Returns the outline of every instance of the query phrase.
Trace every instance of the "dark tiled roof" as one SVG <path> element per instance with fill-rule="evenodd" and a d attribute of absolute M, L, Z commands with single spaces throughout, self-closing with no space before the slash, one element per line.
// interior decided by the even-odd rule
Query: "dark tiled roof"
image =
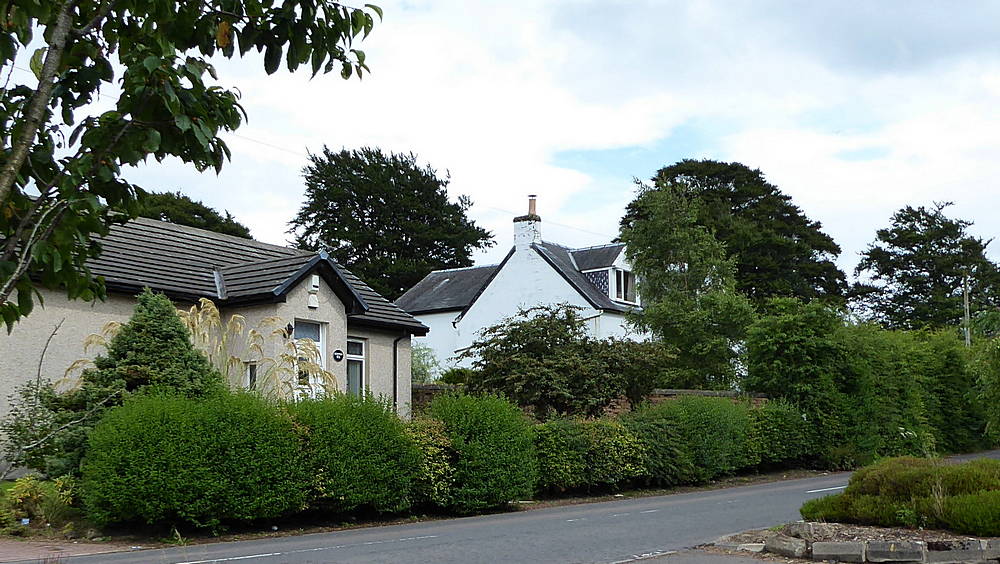
<path fill-rule="evenodd" d="M 608 268 L 612 266 L 621 253 L 624 247 L 623 243 L 606 245 L 572 250 L 570 250 L 578 270 L 583 271 L 602 268 Z"/>
<path fill-rule="evenodd" d="M 471 303 L 477 294 L 498 269 L 498 264 L 478 267 L 436 271 L 431 273 L 396 300 L 395 305 L 412 314 L 454 310 L 462 310 Z"/>
<path fill-rule="evenodd" d="M 421 335 L 428 329 L 411 316 L 384 299 L 354 275 L 334 262 L 325 255 L 274 245 L 155 220 L 140 218 L 112 228 L 110 234 L 101 241 L 102 253 L 88 263 L 94 275 L 104 276 L 108 289 L 135 292 L 146 286 L 178 299 L 193 300 L 206 296 L 221 305 L 280 300 L 288 289 L 308 272 L 319 272 L 349 306 L 349 319 L 355 323 L 407 330 Z"/>
<path fill-rule="evenodd" d="M 551 242 L 532 243 L 533 248 L 572 286 L 596 309 L 621 312 L 628 311 L 633 308 L 614 302 L 605 294 L 596 288 L 593 283 L 582 274 L 573 260 L 572 249 Z"/>

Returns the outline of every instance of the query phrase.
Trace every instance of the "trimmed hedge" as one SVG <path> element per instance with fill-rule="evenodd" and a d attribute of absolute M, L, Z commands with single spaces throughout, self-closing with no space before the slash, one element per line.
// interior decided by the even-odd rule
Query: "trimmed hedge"
<path fill-rule="evenodd" d="M 683 418 L 680 410 L 647 406 L 637 411 L 622 415 L 622 422 L 638 439 L 645 446 L 643 461 L 644 468 L 640 480 L 647 485 L 664 486 L 672 486 L 694 482 L 696 474 L 692 449 L 685 438 Z"/>
<path fill-rule="evenodd" d="M 804 519 L 853 523 L 869 525 L 942 528 L 959 533 L 986 536 L 1000 536 L 1000 460 L 978 460 L 962 464 L 949 464 L 943 461 L 904 457 L 886 460 L 855 472 L 845 493 L 812 500 L 803 505 L 800 512 Z"/>
<path fill-rule="evenodd" d="M 135 522 L 162 525 L 186 524 L 214 529 L 225 523 L 271 518 L 305 508 L 310 476 L 303 461 L 293 421 L 274 406 L 252 395 L 223 393 L 199 401 L 173 396 L 142 396 L 108 412 L 90 434 L 88 452 L 83 462 L 82 499 L 87 515 L 98 524 Z"/>
<path fill-rule="evenodd" d="M 390 403 L 372 398 L 343 394 L 320 399 L 303 400 L 289 406 L 289 410 L 295 420 L 307 429 L 306 457 L 314 477 L 314 498 L 317 506 L 337 512 L 346 512 L 361 508 L 372 509 L 378 512 L 399 512 L 408 509 L 412 503 L 412 492 L 421 457 L 420 451 L 406 433 L 403 423 L 393 411 Z"/>
<path fill-rule="evenodd" d="M 430 504 L 445 508 L 450 505 L 452 492 L 455 480 L 455 472 L 452 462 L 455 457 L 455 452 L 442 422 L 422 416 L 406 424 L 406 432 L 418 449 L 420 454 L 414 484 L 414 505 Z"/>
<path fill-rule="evenodd" d="M 538 458 L 539 474 L 538 487 L 540 491 L 563 491 L 582 488 L 614 487 L 642 476 L 645 471 L 646 452 L 645 445 L 622 423 L 613 419 L 595 420 L 559 419 L 535 426 L 535 445 Z"/>
<path fill-rule="evenodd" d="M 456 454 L 454 462 L 455 478 L 450 508 L 462 514 L 499 507 L 511 501 L 531 497 L 537 478 L 537 459 L 533 442 L 531 426 L 525 416 L 516 406 L 501 398 L 487 395 L 477 397 L 459 394 L 450 394 L 436 397 L 428 408 L 430 415 L 442 421 Z"/>
<path fill-rule="evenodd" d="M 823 449 L 815 435 L 815 430 L 796 407 L 783 400 L 768 401 L 760 406 L 749 411 L 752 428 L 752 442 L 753 454 L 751 458 L 756 459 L 761 466 L 770 467 L 806 462 L 820 455 Z"/>
<path fill-rule="evenodd" d="M 752 408 L 746 403 L 733 401 L 727 398 L 702 397 L 692 396 L 663 402 L 651 408 L 654 413 L 663 412 L 662 417 L 672 418 L 679 422 L 683 438 L 691 452 L 693 465 L 692 480 L 699 483 L 711 480 L 757 464 L 752 445 L 752 425 L 749 413 Z"/>

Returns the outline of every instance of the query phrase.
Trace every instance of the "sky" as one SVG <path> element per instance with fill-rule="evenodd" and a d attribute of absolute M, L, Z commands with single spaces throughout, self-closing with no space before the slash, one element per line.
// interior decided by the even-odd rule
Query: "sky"
<path fill-rule="evenodd" d="M 1000 2 L 756 0 L 661 2 L 373 0 L 384 9 L 384 20 L 362 44 L 372 74 L 346 81 L 335 73 L 310 79 L 309 72 L 265 74 L 260 55 L 217 63 L 221 85 L 239 89 L 250 122 L 225 138 L 234 154 L 220 175 L 198 172 L 177 162 L 153 163 L 129 174 L 130 179 L 153 191 L 178 190 L 217 209 L 227 209 L 261 241 L 287 243 L 287 224 L 303 201 L 302 169 L 309 151 L 376 146 L 388 151 L 411 152 L 451 178 L 450 197 L 471 196 L 470 217 L 494 233 L 498 245 L 475 256 L 478 265 L 499 261 L 512 243 L 512 217 L 526 212 L 528 194 L 537 194 L 544 239 L 573 247 L 609 243 L 634 192 L 633 178 L 649 179 L 658 169 L 686 158 L 737 161 L 760 170 L 843 247 L 840 266 L 849 272 L 864 249 L 899 207 L 953 200 L 952 215 L 974 221 L 973 234 L 990 239 L 1000 230 L 1000 206 L 995 206 L 1000 158 Z"/>

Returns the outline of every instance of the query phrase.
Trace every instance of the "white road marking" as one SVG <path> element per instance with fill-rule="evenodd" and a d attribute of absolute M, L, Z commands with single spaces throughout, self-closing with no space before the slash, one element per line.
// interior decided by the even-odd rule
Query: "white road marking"
<path fill-rule="evenodd" d="M 611 564 L 627 564 L 633 562 L 654 558 L 671 554 L 676 554 L 677 551 L 667 550 L 669 551 L 656 551 L 635 555 L 629 558 L 612 562 Z"/>
<path fill-rule="evenodd" d="M 811 490 L 806 491 L 805 493 L 815 493 L 843 489 L 847 487 L 847 485 L 841 485 L 843 486 L 838 486 L 834 487 L 826 488 Z"/>
<path fill-rule="evenodd" d="M 174 564 L 209 564 L 254 559 L 302 553 L 339 549 L 355 546 L 364 546 L 394 543 L 428 539 L 437 537 L 437 535 L 429 535 L 425 536 L 410 537 L 381 541 L 371 541 L 352 545 L 348 544 L 306 549 L 300 549 L 282 552 L 266 553 L 257 554 L 234 557 L 228 557 L 195 561 L 178 562 Z"/>
<path fill-rule="evenodd" d="M 627 516 L 631 514 L 632 513 L 620 513 L 618 514 L 612 514 L 611 517 L 616 517 Z"/>
<path fill-rule="evenodd" d="M 654 513 L 660 511 L 657 509 L 651 509 L 653 510 L 648 510 L 642 511 L 639 513 L 643 514 Z"/>
<path fill-rule="evenodd" d="M 567 519 L 566 522 L 574 522 L 579 521 L 586 520 L 586 518 L 577 518 L 575 519 Z"/>

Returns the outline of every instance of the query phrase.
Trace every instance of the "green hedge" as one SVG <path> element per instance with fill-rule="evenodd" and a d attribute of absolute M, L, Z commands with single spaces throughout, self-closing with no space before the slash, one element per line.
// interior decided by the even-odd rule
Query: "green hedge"
<path fill-rule="evenodd" d="M 666 486 L 681 485 L 695 481 L 696 475 L 693 452 L 684 432 L 684 419 L 681 410 L 662 407 L 648 406 L 622 416 L 622 422 L 638 439 L 644 445 L 643 470 L 640 480 L 647 485 Z"/>
<path fill-rule="evenodd" d="M 752 428 L 752 458 L 757 460 L 759 464 L 765 467 L 785 466 L 808 462 L 816 458 L 822 451 L 821 441 L 816 437 L 814 429 L 799 410 L 791 404 L 781 399 L 767 402 L 749 411 Z"/>
<path fill-rule="evenodd" d="M 310 481 L 292 421 L 277 408 L 251 395 L 222 393 L 201 401 L 169 396 L 140 397 L 108 412 L 90 434 L 88 451 L 83 463 L 82 500 L 88 516 L 97 523 L 132 522 L 172 525 L 188 524 L 215 529 L 225 523 L 277 517 L 304 508 Z"/>
<path fill-rule="evenodd" d="M 502 506 L 509 502 L 530 497 L 537 480 L 537 459 L 534 447 L 531 426 L 523 413 L 515 406 L 501 398 L 493 396 L 476 397 L 458 394 L 449 394 L 435 398 L 429 407 L 428 414 L 442 421 L 456 454 L 454 463 L 455 477 L 450 508 L 461 513 L 468 513 Z"/>
<path fill-rule="evenodd" d="M 884 526 L 943 528 L 959 533 L 986 536 L 1000 536 L 1000 460 L 978 460 L 962 464 L 950 464 L 944 461 L 910 458 L 905 457 L 886 460 L 860 470 L 854 474 L 848 487 L 842 494 L 811 500 L 802 506 L 800 513 L 806 519 Z"/>
<path fill-rule="evenodd" d="M 408 423 L 406 427 L 407 434 L 419 450 L 419 459 L 414 482 L 414 505 L 428 504 L 447 508 L 451 503 L 452 490 L 455 480 L 455 472 L 453 464 L 455 453 L 443 423 L 437 420 L 425 417 L 419 417 Z"/>
<path fill-rule="evenodd" d="M 612 419 L 592 420 L 568 419 L 557 419 L 535 426 L 535 445 L 538 458 L 539 473 L 538 490 L 559 492 L 581 488 L 616 487 L 641 476 L 645 473 L 646 447 L 623 423 Z"/>
<path fill-rule="evenodd" d="M 663 402 L 650 408 L 655 413 L 663 413 L 659 416 L 678 420 L 684 441 L 690 450 L 693 464 L 692 478 L 694 482 L 705 482 L 737 471 L 757 464 L 752 445 L 752 424 L 749 413 L 751 408 L 747 403 L 724 398 L 690 396 Z"/>
<path fill-rule="evenodd" d="M 421 455 L 417 447 L 405 432 L 403 423 L 393 411 L 390 403 L 367 396 L 361 397 L 345 394 L 319 399 L 304 400 L 288 406 L 293 418 L 307 429 L 307 458 L 314 478 L 315 505 L 331 511 L 346 512 L 361 508 L 372 509 L 379 512 L 400 512 L 409 508 Z"/>

